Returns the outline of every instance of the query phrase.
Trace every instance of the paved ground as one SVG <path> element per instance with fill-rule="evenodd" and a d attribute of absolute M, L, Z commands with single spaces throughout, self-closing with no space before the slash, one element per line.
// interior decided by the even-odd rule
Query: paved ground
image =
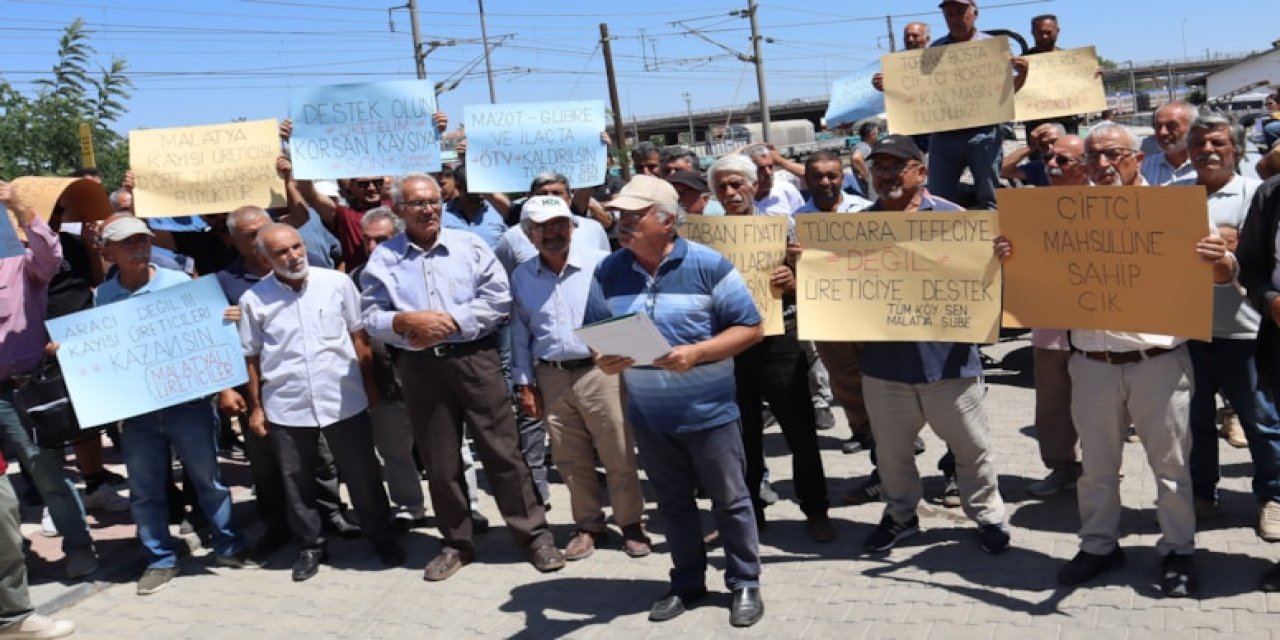
<path fill-rule="evenodd" d="M 172 588 L 148 598 L 135 596 L 128 562 L 89 592 L 54 583 L 36 587 L 42 600 L 57 605 L 81 598 L 57 613 L 78 622 L 82 638 L 239 638 L 562 637 L 733 636 L 875 638 L 1089 638 L 1280 638 L 1280 595 L 1256 592 L 1257 577 L 1280 556 L 1280 547 L 1262 544 L 1253 533 L 1254 509 L 1248 490 L 1250 467 L 1247 453 L 1222 444 L 1224 516 L 1202 523 L 1197 560 L 1203 578 L 1197 599 L 1161 600 L 1156 589 L 1154 487 L 1138 444 L 1126 446 L 1123 531 L 1130 564 L 1091 587 L 1072 591 L 1057 588 L 1053 579 L 1060 564 L 1075 553 L 1077 518 L 1073 493 L 1042 501 L 1027 499 L 1026 486 L 1043 475 L 1031 429 L 1030 348 L 1025 341 L 1010 341 L 987 350 L 1001 365 L 989 371 L 989 400 L 1002 491 L 1010 507 L 1014 549 L 1000 557 L 983 554 L 974 542 L 975 528 L 958 511 L 927 503 L 920 510 L 926 531 L 880 559 L 859 556 L 860 543 L 880 516 L 881 504 L 833 508 L 840 538 L 824 546 L 808 541 L 792 491 L 783 438 L 775 429 L 766 436 L 771 470 L 783 502 L 769 509 L 770 527 L 763 535 L 765 619 L 751 630 L 732 630 L 727 621 L 728 596 L 721 583 L 722 554 L 713 551 L 709 585 L 719 590 L 708 603 L 671 622 L 655 626 L 645 619 L 650 603 L 663 593 L 669 562 L 658 521 L 654 525 L 657 554 L 633 561 L 612 546 L 555 574 L 540 575 L 525 562 L 501 527 L 479 538 L 479 561 L 443 584 L 423 583 L 420 569 L 438 548 L 435 530 L 422 529 L 405 536 L 410 561 L 405 568 L 382 569 L 361 542 L 337 542 L 331 548 L 332 563 L 309 583 L 290 582 L 291 549 L 277 554 L 266 570 L 240 572 L 210 568 L 200 557 L 189 560 Z M 866 454 L 843 455 L 838 447 L 843 426 L 823 435 L 825 464 L 834 500 L 870 471 Z M 561 542 L 571 533 L 565 487 L 554 485 L 551 519 Z M 928 433 L 929 450 L 919 460 L 930 496 L 941 490 L 933 464 L 943 447 Z M 56 546 L 43 538 L 36 541 L 38 576 L 58 570 Z M 488 499 L 482 508 L 496 522 L 497 511 Z M 134 548 L 122 541 L 111 544 L 113 553 Z M 126 525 L 105 528 L 120 538 Z"/>

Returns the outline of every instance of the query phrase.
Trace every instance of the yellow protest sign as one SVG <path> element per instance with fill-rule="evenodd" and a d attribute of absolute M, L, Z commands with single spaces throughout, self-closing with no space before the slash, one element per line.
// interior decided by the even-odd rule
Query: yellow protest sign
<path fill-rule="evenodd" d="M 130 131 L 130 165 L 135 175 L 135 213 L 141 217 L 166 217 L 227 212 L 244 205 L 275 207 L 285 206 L 284 186 L 274 169 L 281 149 L 276 119 L 181 128 Z"/>
<path fill-rule="evenodd" d="M 997 190 L 1000 232 L 1010 240 L 1014 252 L 1005 265 L 1005 307 L 1012 326 L 1109 330 L 1153 333 L 1209 340 L 1212 333 L 1212 268 L 1193 251 L 1197 241 L 1209 233 L 1206 195 L 1202 186 L 1167 187 L 1059 187 Z"/>
<path fill-rule="evenodd" d="M 1028 63 L 1028 77 L 1022 88 L 1015 94 L 1015 114 L 1017 120 L 1024 121 L 1048 119 L 1108 109 L 1101 78 L 1098 74 L 1099 66 L 1094 46 L 1079 48 L 1026 56 Z"/>
<path fill-rule="evenodd" d="M 909 135 L 954 130 L 1006 122 L 1014 118 L 1014 90 L 1007 37 L 1000 37 L 889 54 L 881 57 L 886 110 L 890 132 Z"/>
<path fill-rule="evenodd" d="M 92 132 L 92 127 L 87 123 L 80 123 L 78 130 L 82 159 L 81 166 L 87 168 L 96 168 L 96 162 Z"/>
<path fill-rule="evenodd" d="M 992 243 L 997 231 L 995 212 L 896 212 L 802 215 L 796 217 L 798 242 L 805 248 L 798 266 L 797 292 L 799 339 L 823 341 L 944 341 L 985 343 L 995 342 L 998 336 L 1001 299 L 1000 265 L 993 255 Z"/>
<path fill-rule="evenodd" d="M 706 245 L 727 258 L 743 276 L 762 317 L 765 336 L 782 335 L 785 331 L 782 313 L 783 302 L 780 292 L 769 284 L 773 271 L 784 262 L 787 234 L 787 218 L 780 216 L 717 216 L 687 215 L 685 224 L 679 230 L 680 235 L 686 239 Z"/>

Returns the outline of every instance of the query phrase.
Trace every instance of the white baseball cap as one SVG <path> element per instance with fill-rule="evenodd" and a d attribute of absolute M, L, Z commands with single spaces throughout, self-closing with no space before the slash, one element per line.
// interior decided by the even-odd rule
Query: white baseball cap
<path fill-rule="evenodd" d="M 532 196 L 522 206 L 522 218 L 537 224 L 543 223 L 558 217 L 570 218 L 572 213 L 568 206 L 561 198 L 552 196 Z"/>

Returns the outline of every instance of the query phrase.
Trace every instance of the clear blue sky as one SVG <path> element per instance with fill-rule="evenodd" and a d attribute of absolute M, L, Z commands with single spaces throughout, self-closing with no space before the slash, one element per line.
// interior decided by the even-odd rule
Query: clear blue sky
<path fill-rule="evenodd" d="M 61 28 L 79 16 L 87 21 L 100 64 L 108 64 L 112 54 L 127 59 L 136 89 L 118 129 L 212 124 L 243 116 L 250 119 L 285 117 L 289 87 L 414 77 L 408 12 L 387 8 L 400 0 L 209 0 L 202 2 L 139 0 L 0 0 L 0 76 L 26 92 L 35 78 L 49 76 Z M 624 115 L 628 117 L 685 111 L 684 92 L 689 92 L 694 110 L 752 102 L 757 97 L 753 68 L 687 31 L 694 27 L 730 49 L 750 53 L 748 20 L 728 14 L 746 7 L 746 0 L 653 0 L 630 3 L 605 2 L 485 0 L 489 37 L 503 42 L 491 53 L 499 102 L 608 98 L 597 25 L 609 23 Z M 1100 55 L 1116 61 L 1142 61 L 1266 49 L 1280 34 L 1255 0 L 1218 0 L 1211 5 L 1187 0 L 1098 2 L 1093 0 L 983 1 L 978 28 L 1010 28 L 1029 37 L 1029 18 L 1040 13 L 1057 13 L 1062 25 L 1061 47 L 1096 45 Z M 897 39 L 908 20 L 930 23 L 935 37 L 946 32 L 936 0 L 763 0 L 758 8 L 762 34 L 775 40 L 763 46 L 770 102 L 826 95 L 832 79 L 855 70 L 888 51 L 885 15 L 892 14 Z M 469 0 L 419 0 L 423 40 L 456 41 L 429 53 L 427 73 L 435 81 L 461 78 L 461 84 L 441 97 L 441 106 L 457 123 L 466 104 L 488 102 L 477 5 Z"/>

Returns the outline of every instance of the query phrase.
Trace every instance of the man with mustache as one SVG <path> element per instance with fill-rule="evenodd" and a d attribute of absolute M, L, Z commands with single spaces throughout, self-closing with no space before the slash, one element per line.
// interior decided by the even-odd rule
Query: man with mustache
<path fill-rule="evenodd" d="M 1259 391 L 1255 352 L 1261 316 L 1249 303 L 1242 289 L 1233 281 L 1230 263 L 1215 265 L 1213 340 L 1209 341 L 1192 340 L 1188 342 L 1195 378 L 1190 407 L 1191 450 L 1189 460 L 1197 516 L 1202 518 L 1218 512 L 1219 452 L 1215 394 L 1220 392 L 1235 410 L 1254 463 L 1253 491 L 1259 506 L 1258 533 L 1266 541 L 1280 541 L 1280 419 L 1269 394 Z M 1197 177 L 1173 184 L 1203 186 L 1208 194 L 1209 224 L 1228 240 L 1228 250 L 1234 250 L 1240 227 L 1244 225 L 1250 203 L 1261 181 L 1237 174 L 1237 167 L 1245 151 L 1244 129 L 1219 115 L 1205 115 L 1192 122 L 1187 135 L 1187 149 Z"/>
<path fill-rule="evenodd" d="M 375 248 L 361 278 L 364 326 L 371 336 L 400 350 L 396 364 L 410 415 L 415 419 L 415 441 L 428 476 L 430 494 L 442 536 L 442 551 L 425 567 L 424 580 L 443 581 L 474 560 L 473 530 L 459 449 L 464 419 L 473 438 L 500 510 L 517 544 L 526 549 L 530 563 L 542 573 L 562 569 L 566 564 L 547 527 L 544 509 L 519 448 L 512 401 L 502 373 L 496 331 L 506 320 L 512 301 L 507 277 L 489 246 L 476 234 L 441 227 L 443 204 L 437 182 L 426 174 L 410 174 L 398 179 L 393 190 L 397 213 L 406 223 L 405 231 Z"/>
<path fill-rule="evenodd" d="M 751 493 L 758 527 L 765 528 L 765 502 L 760 490 L 764 474 L 762 403 L 766 402 L 779 423 L 792 456 L 793 478 L 809 536 L 817 542 L 829 542 L 835 538 L 835 530 L 827 514 L 828 506 L 827 489 L 815 427 L 815 411 L 809 397 L 808 359 L 796 337 L 795 312 L 795 279 L 792 265 L 778 265 L 771 276 L 770 284 L 783 293 L 783 316 L 786 330 L 782 335 L 768 336 L 735 357 L 734 366 L 737 400 L 741 416 L 743 446 L 747 457 L 746 482 Z M 708 174 L 716 196 L 724 205 L 727 216 L 765 215 L 757 211 L 752 196 L 757 190 L 758 167 L 744 156 L 735 154 L 722 157 L 711 165 Z M 834 188 L 839 192 L 838 180 Z"/>
<path fill-rule="evenodd" d="M 168 486 L 171 474 L 171 450 L 176 453 L 195 489 L 198 501 L 209 523 L 216 565 L 234 568 L 254 568 L 261 566 L 244 553 L 245 544 L 233 524 L 231 495 L 221 480 L 217 463 L 215 414 L 209 398 L 198 399 L 125 419 L 121 430 L 122 444 L 130 490 L 131 507 L 139 538 L 150 556 L 150 563 L 137 584 L 137 595 L 149 595 L 167 587 L 178 572 L 178 549 L 186 545 L 169 534 Z M 150 262 L 152 233 L 140 218 L 117 216 L 106 220 L 100 232 L 103 257 L 117 267 L 116 275 L 99 286 L 95 292 L 95 306 L 101 306 L 187 282 L 191 279 L 181 271 L 159 268 Z"/>
<path fill-rule="evenodd" d="M 1049 470 L 1048 476 L 1029 485 L 1028 492 L 1031 496 L 1043 498 L 1074 488 L 1081 471 L 1079 440 L 1070 412 L 1071 381 L 1068 367 L 1071 353 L 1067 331 L 1059 329 L 1033 328 L 1032 333 L 1036 436 L 1042 461 Z M 1056 140 L 1048 151 L 1044 163 L 1049 186 L 1088 186 L 1085 160 L 1085 142 L 1077 135 L 1064 135 Z"/>
<path fill-rule="evenodd" d="M 608 205 L 617 209 L 621 250 L 604 259 L 596 269 L 584 319 L 587 324 L 634 313 L 646 313 L 673 348 L 667 355 L 646 364 L 619 355 L 597 354 L 596 365 L 607 374 L 622 374 L 627 393 L 627 414 L 664 522 L 673 565 L 669 591 L 650 608 L 650 621 L 670 621 L 706 595 L 705 577 L 707 558 L 695 496 L 700 485 L 710 499 L 726 557 L 725 584 L 733 592 L 730 621 L 733 626 L 752 626 L 763 617 L 764 608 L 759 589 L 760 562 L 758 537 L 751 496 L 742 473 L 746 465 L 735 393 L 733 357 L 762 339 L 761 318 L 742 277 L 725 258 L 710 249 L 677 236 L 683 216 L 675 189 L 663 179 L 638 174 Z M 751 203 L 751 189 L 736 190 L 737 197 Z"/>
<path fill-rule="evenodd" d="M 284 479 L 288 522 L 301 549 L 292 571 L 292 581 L 301 582 L 313 577 L 326 556 L 316 501 L 318 485 L 315 474 L 322 433 L 332 452 L 341 478 L 345 480 L 363 532 L 385 566 L 397 566 L 406 561 L 390 523 L 391 511 L 375 457 L 368 398 L 378 398 L 371 369 L 372 357 L 367 336 L 359 315 L 359 293 L 350 278 L 335 270 L 308 267 L 306 248 L 297 230 L 287 224 L 271 223 L 258 232 L 255 242 L 258 253 L 269 263 L 273 271 L 241 296 L 240 334 L 249 373 L 249 427 L 255 435 L 269 439 Z"/>
<path fill-rule="evenodd" d="M 1194 179 L 1196 171 L 1191 161 L 1186 138 L 1189 125 L 1197 116 L 1196 108 L 1187 102 L 1175 101 L 1163 105 L 1155 112 L 1153 121 L 1156 141 L 1162 152 L 1153 154 L 1142 161 L 1140 171 L 1148 184 L 1158 186 L 1169 184 L 1179 180 Z"/>
<path fill-rule="evenodd" d="M 866 405 L 876 445 L 875 452 L 886 506 L 881 522 L 863 543 L 866 553 L 886 552 L 901 540 L 919 532 L 917 509 L 923 490 L 914 460 L 915 438 L 927 421 L 955 456 L 958 496 L 966 514 L 978 523 L 978 544 L 983 551 L 994 554 L 1007 551 L 1010 541 L 989 443 L 989 426 L 983 404 L 982 368 L 976 345 L 950 342 L 869 342 L 863 346 L 860 361 Z M 880 198 L 867 211 L 959 211 L 960 206 L 931 194 L 925 186 L 929 174 L 923 154 L 909 136 L 890 135 L 874 147 L 870 156 L 873 185 Z"/>
<path fill-rule="evenodd" d="M 1118 542 L 1122 508 L 1119 485 L 1125 435 L 1131 421 L 1140 438 L 1157 483 L 1156 508 L 1162 534 L 1155 548 L 1162 558 L 1158 581 L 1165 597 L 1187 597 L 1195 588 L 1194 546 L 1195 516 L 1187 457 L 1190 449 L 1188 415 L 1193 373 L 1184 338 L 1165 335 L 1105 330 L 1071 330 L 1068 335 L 1070 349 L 1071 413 L 1080 438 L 1082 471 L 1077 490 L 1080 515 L 1080 551 L 1058 572 L 1058 583 L 1075 587 L 1125 563 L 1125 554 Z M 1086 142 L 1087 170 L 1095 186 L 1146 184 L 1138 172 L 1140 153 L 1133 135 L 1124 126 L 1112 125 L 1092 129 Z M 1233 260 L 1222 238 L 1213 233 L 1200 239 L 1193 250 L 1205 262 L 1230 266 Z M 1016 258 L 1012 244 L 1001 235 L 994 240 L 996 255 L 1005 262 Z"/>
<path fill-rule="evenodd" d="M 572 517 L 578 528 L 564 550 L 566 561 L 587 558 L 608 535 L 595 462 L 597 455 L 605 468 L 608 492 L 615 520 L 623 532 L 623 548 L 629 557 L 642 557 L 650 553 L 650 543 L 641 522 L 644 506 L 631 432 L 624 421 L 618 377 L 602 373 L 595 365 L 589 347 L 573 332 L 581 325 L 595 267 L 609 252 L 587 243 L 578 243 L 569 204 L 554 196 L 534 196 L 523 205 L 523 227 L 539 255 L 519 265 L 512 274 L 513 307 L 511 329 L 514 384 L 524 414 L 544 421 L 550 438 L 553 460 L 569 491 Z"/>

